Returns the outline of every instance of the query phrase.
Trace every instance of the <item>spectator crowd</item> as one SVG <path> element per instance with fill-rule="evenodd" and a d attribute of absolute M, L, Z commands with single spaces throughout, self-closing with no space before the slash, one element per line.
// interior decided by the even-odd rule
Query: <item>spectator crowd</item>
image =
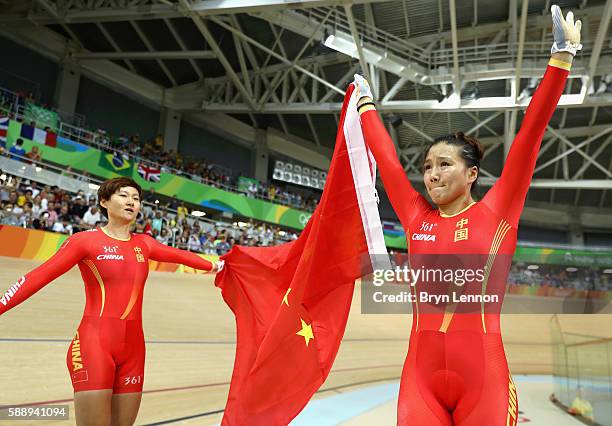
<path fill-rule="evenodd" d="M 226 253 L 236 244 L 251 246 L 270 246 L 297 239 L 298 235 L 294 232 L 282 230 L 264 223 L 244 222 L 225 223 L 199 219 L 191 215 L 185 203 L 172 198 L 166 205 L 161 205 L 152 192 L 148 192 L 143 198 L 145 202 L 135 225 L 135 232 L 148 234 L 165 244 L 200 253 L 222 255 Z M 56 187 L 44 186 L 35 182 L 4 174 L 0 178 L 0 224 L 55 232 L 69 235 L 103 225 L 107 221 L 99 210 L 97 196 L 78 191 L 75 195 Z"/>
<path fill-rule="evenodd" d="M 513 263 L 510 270 L 508 281 L 510 284 L 536 286 L 544 286 L 561 289 L 592 290 L 603 291 L 612 290 L 612 274 L 606 273 L 595 267 L 576 267 L 546 264 L 528 265 L 521 263 Z"/>

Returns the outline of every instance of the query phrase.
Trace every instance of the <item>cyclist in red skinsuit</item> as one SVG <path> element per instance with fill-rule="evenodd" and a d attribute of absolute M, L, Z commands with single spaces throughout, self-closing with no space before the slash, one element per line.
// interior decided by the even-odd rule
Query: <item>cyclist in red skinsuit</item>
<path fill-rule="evenodd" d="M 500 331 L 500 310 L 512 255 L 516 249 L 518 223 L 535 165 L 543 134 L 563 91 L 575 50 L 554 52 L 545 74 L 527 110 L 520 130 L 513 143 L 500 178 L 479 203 L 471 198 L 471 189 L 477 177 L 482 150 L 476 140 L 459 133 L 438 139 L 425 150 L 424 181 L 427 191 L 438 208 L 434 209 L 411 185 L 397 157 L 394 146 L 374 108 L 367 82 L 360 76 L 356 76 L 355 83 L 362 96 L 358 107 L 364 137 L 379 166 L 386 191 L 407 235 L 411 269 L 439 268 L 441 263 L 468 265 L 480 264 L 483 278 L 470 288 L 466 285 L 462 294 L 497 294 L 501 299 L 498 303 L 452 304 L 434 305 L 431 301 L 421 300 L 421 294 L 440 294 L 420 280 L 411 290 L 415 297 L 413 319 L 409 348 L 401 379 L 398 407 L 398 425 L 516 425 L 518 414 L 516 389 L 508 369 Z M 574 29 L 573 18 L 568 15 L 568 21 Z M 553 19 L 561 13 L 553 10 Z M 579 20 L 576 24 L 579 44 Z"/>
<path fill-rule="evenodd" d="M 76 234 L 67 239 L 55 255 L 46 262 L 17 281 L 0 299 L 0 315 L 22 302 L 77 264 L 85 283 L 86 303 L 83 318 L 67 352 L 67 363 L 75 394 L 76 419 L 78 424 L 111 424 L 133 424 L 137 415 L 143 386 L 145 347 L 142 325 L 142 310 L 143 292 L 149 269 L 148 260 L 185 264 L 196 269 L 211 271 L 214 264 L 195 254 L 163 245 L 146 234 L 130 234 L 129 229 L 140 208 L 141 188 L 130 178 L 116 178 L 103 183 L 99 191 L 101 209 L 109 219 L 108 226 Z"/>

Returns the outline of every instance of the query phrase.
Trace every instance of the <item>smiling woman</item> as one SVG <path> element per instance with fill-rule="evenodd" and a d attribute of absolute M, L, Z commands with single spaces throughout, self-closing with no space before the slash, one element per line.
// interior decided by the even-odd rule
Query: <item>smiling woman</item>
<path fill-rule="evenodd" d="M 134 424 L 139 410 L 144 378 L 145 348 L 142 321 L 143 290 L 149 272 L 148 259 L 182 264 L 198 269 L 215 272 L 218 268 L 196 254 L 166 246 L 147 235 L 130 233 L 130 229 L 140 209 L 141 188 L 130 178 L 109 179 L 100 186 L 98 194 L 100 208 L 109 221 L 105 227 L 75 234 L 67 240 L 52 258 L 17 281 L 0 299 L 0 315 L 24 301 L 52 281 L 78 264 L 85 285 L 86 301 L 84 315 L 69 348 L 66 361 L 73 387 L 77 425 Z"/>

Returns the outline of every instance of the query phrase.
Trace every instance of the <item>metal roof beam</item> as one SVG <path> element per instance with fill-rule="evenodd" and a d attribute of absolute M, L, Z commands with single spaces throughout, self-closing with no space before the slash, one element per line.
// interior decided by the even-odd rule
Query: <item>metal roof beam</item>
<path fill-rule="evenodd" d="M 483 38 L 489 36 L 494 36 L 501 30 L 512 29 L 512 23 L 507 21 L 501 22 L 458 28 L 457 33 L 458 42 L 466 41 L 470 41 L 476 38 Z M 444 31 L 439 33 L 434 33 L 410 38 L 409 42 L 423 46 L 435 41 L 444 40 L 451 43 L 452 37 L 452 31 Z M 532 15 L 528 17 L 527 24 L 529 31 L 539 29 L 550 30 L 551 26 L 551 19 L 549 14 L 545 15 Z M 603 16 L 604 6 L 593 6 L 577 10 L 578 18 L 586 15 L 596 17 Z"/>
<path fill-rule="evenodd" d="M 346 0 L 260 0 L 256 2 L 249 0 L 215 0 L 195 1 L 182 10 L 175 4 L 132 4 L 126 7 L 118 7 L 115 1 L 103 0 L 101 6 L 94 9 L 82 7 L 82 2 L 71 2 L 55 14 L 46 5 L 51 5 L 48 0 L 36 0 L 45 7 L 46 12 L 34 13 L 3 14 L 0 18 L 0 23 L 16 22 L 23 23 L 34 23 L 43 25 L 63 23 L 86 23 L 179 18 L 184 17 L 184 11 L 193 12 L 201 16 L 210 15 L 222 15 L 284 9 L 303 9 L 333 6 L 345 4 Z M 353 0 L 352 4 L 360 4 L 381 2 L 387 0 Z"/>
<path fill-rule="evenodd" d="M 345 92 L 327 81 L 298 65 L 294 64 L 287 58 L 277 53 L 238 30 L 215 18 L 211 18 L 211 20 L 220 26 L 235 34 L 236 34 L 247 42 L 262 50 L 288 65 L 293 66 L 298 71 L 318 81 L 327 87 L 343 95 L 345 94 Z"/>
<path fill-rule="evenodd" d="M 121 49 L 102 23 L 95 23 L 96 26 L 116 52 L 121 52 Z M 130 70 L 135 74 L 138 74 L 133 64 L 129 60 L 125 60 L 124 62 Z M 80 52 L 83 53 L 88 53 L 86 52 Z"/>
<path fill-rule="evenodd" d="M 514 104 L 510 97 L 494 97 L 472 100 L 462 100 L 461 106 L 450 105 L 434 100 L 408 101 L 393 101 L 377 104 L 378 112 L 391 113 L 432 112 L 501 111 L 523 110 L 527 107 L 530 99 L 522 101 L 518 104 Z M 256 112 L 265 114 L 270 113 L 303 114 L 312 113 L 337 113 L 342 107 L 342 103 L 308 103 L 291 102 L 287 103 L 267 103 L 261 106 Z M 612 106 L 612 95 L 606 95 L 588 98 L 584 104 L 579 103 L 578 95 L 563 95 L 556 109 L 596 106 Z M 212 102 L 206 104 L 203 109 L 211 111 L 221 111 L 229 113 L 238 113 L 255 112 L 250 110 L 248 105 L 243 103 L 230 103 L 224 104 Z"/>
<path fill-rule="evenodd" d="M 547 189 L 573 189 L 606 190 L 612 189 L 612 179 L 601 179 L 569 180 L 543 179 L 533 179 L 530 184 L 530 188 Z M 498 178 L 496 177 L 480 177 L 478 181 L 480 186 L 490 187 L 494 185 Z M 420 175 L 409 175 L 408 178 L 412 181 L 422 183 L 424 178 Z"/>
<path fill-rule="evenodd" d="M 461 93 L 461 85 L 458 52 L 457 24 L 456 21 L 456 4 L 455 0 L 450 0 L 449 9 L 450 7 L 451 34 L 452 45 L 453 67 L 453 82 L 454 94 L 459 97 Z"/>
<path fill-rule="evenodd" d="M 197 50 L 195 51 L 163 51 L 129 52 L 125 51 L 119 52 L 98 52 L 76 53 L 73 57 L 83 60 L 102 60 L 106 59 L 111 60 L 123 59 L 138 60 L 165 59 L 215 59 L 216 57 L 213 51 L 209 50 Z"/>
<path fill-rule="evenodd" d="M 147 6 L 136 6 L 105 8 L 88 9 L 74 8 L 60 11 L 59 17 L 55 17 L 47 13 L 35 13 L 3 14 L 0 18 L 0 23 L 21 23 L 19 24 L 32 23 L 43 25 L 66 23 L 83 23 L 106 22 L 128 21 L 137 20 L 146 20 L 183 17 L 183 13 L 179 12 L 176 7 L 172 6 L 158 4 Z"/>
<path fill-rule="evenodd" d="M 566 144 L 570 149 L 566 150 L 563 155 L 565 157 L 570 153 L 575 151 L 583 157 L 587 161 L 594 166 L 600 170 L 610 178 L 612 183 L 612 173 L 580 149 L 581 147 L 606 134 L 612 131 L 612 127 L 609 126 L 606 130 L 603 131 L 598 134 L 591 137 L 585 141 L 577 145 L 576 145 L 571 142 L 563 135 L 559 133 L 549 125 L 547 126 L 547 130 Z M 542 166 L 538 167 L 541 168 Z"/>
<path fill-rule="evenodd" d="M 334 6 L 346 4 L 345 0 L 259 0 L 255 2 L 251 0 L 206 0 L 204 1 L 196 1 L 192 3 L 191 10 L 204 15 L 247 13 L 266 10 L 289 9 L 303 9 Z M 381 2 L 387 0 L 352 0 L 351 4 L 361 4 Z"/>
<path fill-rule="evenodd" d="M 251 92 L 249 92 L 236 73 L 229 62 L 215 39 L 210 32 L 205 22 L 194 12 L 190 12 L 189 15 L 193 22 L 205 39 L 208 44 L 213 50 L 217 56 L 218 59 L 230 77 L 233 83 L 249 106 L 251 110 L 255 110 L 256 106 Z M 186 0 L 181 0 L 181 5 L 182 3 L 186 8 L 190 3 Z"/>
<path fill-rule="evenodd" d="M 374 82 L 370 73 L 366 59 L 364 55 L 363 48 L 362 44 L 352 11 L 352 5 L 346 4 L 344 8 L 349 24 L 351 33 L 357 49 L 359 60 L 362 69 L 361 71 L 367 80 L 370 83 L 372 94 L 375 100 L 377 97 L 377 88 L 374 84 Z"/>
<path fill-rule="evenodd" d="M 603 44 L 607 34 L 610 21 L 612 14 L 612 0 L 607 0 L 600 23 L 598 31 L 591 54 L 587 71 L 587 77 L 584 81 L 580 92 L 584 100 L 588 92 L 588 88 L 592 85 L 593 78 L 595 74 Z"/>
<path fill-rule="evenodd" d="M 164 19 L 164 22 L 173 36 L 175 40 L 179 46 L 183 51 L 188 51 L 188 50 L 183 40 L 176 30 L 173 23 L 168 19 Z M 204 77 L 202 72 L 193 59 L 194 58 L 188 58 L 190 64 L 197 75 L 200 80 Z"/>
<path fill-rule="evenodd" d="M 133 21 L 130 21 L 130 24 L 146 47 L 151 53 L 155 52 L 155 49 L 152 44 L 148 38 L 144 33 L 137 22 Z M 154 60 L 158 63 L 158 64 L 166 76 L 173 86 L 177 86 L 177 83 L 174 77 L 165 64 L 160 58 Z"/>

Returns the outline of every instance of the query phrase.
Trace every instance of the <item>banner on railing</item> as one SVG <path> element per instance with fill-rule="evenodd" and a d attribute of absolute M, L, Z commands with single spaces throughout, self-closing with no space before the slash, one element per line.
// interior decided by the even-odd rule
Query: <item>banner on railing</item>
<path fill-rule="evenodd" d="M 131 177 L 146 190 L 152 187 L 159 194 L 177 198 L 190 203 L 255 219 L 302 230 L 310 217 L 311 213 L 261 200 L 246 197 L 242 194 L 234 193 L 200 183 L 187 178 L 161 172 L 157 183 L 157 174 L 155 179 L 145 180 L 148 176 L 141 176 L 134 162 L 125 158 L 120 154 L 108 153 L 58 136 L 56 147 L 42 144 L 22 137 L 22 124 L 16 121 L 10 120 L 7 142 L 10 147 L 18 137 L 24 139 L 24 148 L 28 151 L 36 144 L 40 149 L 43 160 L 55 163 L 62 166 L 70 167 L 76 171 L 85 171 L 92 175 L 107 179 L 121 175 Z"/>
<path fill-rule="evenodd" d="M 513 259 L 518 262 L 532 263 L 537 264 L 546 264 L 566 266 L 612 268 L 612 250 L 608 251 L 598 251 L 590 250 L 549 248 L 545 249 L 534 247 L 522 247 L 518 246 Z"/>

